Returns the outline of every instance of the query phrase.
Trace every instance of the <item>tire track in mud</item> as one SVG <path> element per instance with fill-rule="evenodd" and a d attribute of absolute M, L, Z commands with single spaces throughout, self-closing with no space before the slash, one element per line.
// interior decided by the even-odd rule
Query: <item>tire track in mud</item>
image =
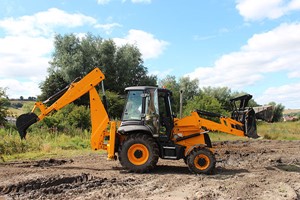
<path fill-rule="evenodd" d="M 82 173 L 82 174 L 73 176 L 69 175 L 64 175 L 38 179 L 34 180 L 29 180 L 27 181 L 0 187 L 0 195 L 6 195 L 6 196 L 18 199 L 36 199 L 40 198 L 45 199 L 68 199 L 69 194 L 81 194 L 93 190 L 100 189 L 105 191 L 103 196 L 109 198 L 116 197 L 119 193 L 109 192 L 112 188 L 120 187 L 123 188 L 130 188 L 140 183 L 132 178 L 119 179 L 115 178 L 108 179 L 108 178 L 95 177 L 89 174 Z"/>
<path fill-rule="evenodd" d="M 46 167 L 50 167 L 63 165 L 68 163 L 72 163 L 75 162 L 71 159 L 69 160 L 59 159 L 55 159 L 51 158 L 46 160 L 30 161 L 17 162 L 5 163 L 1 165 L 11 166 L 22 167 L 26 168 L 31 167 L 39 167 L 41 168 Z"/>

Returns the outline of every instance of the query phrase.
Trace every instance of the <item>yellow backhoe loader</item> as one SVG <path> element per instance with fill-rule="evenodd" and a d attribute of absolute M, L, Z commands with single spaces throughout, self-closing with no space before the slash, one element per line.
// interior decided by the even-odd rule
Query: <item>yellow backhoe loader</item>
<path fill-rule="evenodd" d="M 205 111 L 197 110 L 191 113 L 191 115 L 180 119 L 173 114 L 171 107 L 171 100 L 172 92 L 167 89 L 149 86 L 135 86 L 126 88 L 127 97 L 120 123 L 116 126 L 117 122 L 110 120 L 103 102 L 101 100 L 95 87 L 106 78 L 99 68 L 96 68 L 80 80 L 76 80 L 60 92 L 52 96 L 44 102 L 36 102 L 31 112 L 19 116 L 16 123 L 21 138 L 25 138 L 27 128 L 34 123 L 42 120 L 53 111 L 57 111 L 87 93 L 89 93 L 90 101 L 90 109 L 92 129 L 91 138 L 91 147 L 95 150 L 106 150 L 108 155 L 108 159 L 114 160 L 118 156 L 120 162 L 123 167 L 130 171 L 138 173 L 148 172 L 156 166 L 159 158 L 164 159 L 176 160 L 183 159 L 192 173 L 197 173 L 211 174 L 215 167 L 216 161 L 213 153 L 213 149 L 208 132 L 211 131 L 218 131 L 239 136 L 244 136 L 253 138 L 257 138 L 255 113 L 252 108 L 248 108 L 247 105 L 252 96 L 246 95 L 231 100 L 234 109 L 231 117 L 225 117 L 218 114 Z M 60 96 L 49 108 L 44 104 L 58 96 Z M 213 121 L 206 117 L 213 117 L 218 119 L 218 122 Z M 40 115 L 34 114 L 36 109 L 40 109 Z M 104 142 L 105 138 L 109 138 L 108 141 Z"/>

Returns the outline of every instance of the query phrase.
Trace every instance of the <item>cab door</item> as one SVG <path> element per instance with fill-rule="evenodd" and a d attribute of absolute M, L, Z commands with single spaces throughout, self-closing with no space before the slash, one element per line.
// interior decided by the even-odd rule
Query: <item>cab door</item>
<path fill-rule="evenodd" d="M 169 139 L 170 137 L 174 126 L 173 119 L 173 115 L 171 107 L 170 95 L 169 91 L 164 89 L 160 89 L 159 91 L 158 89 L 158 99 L 160 122 L 160 134 L 164 134 L 168 136 Z"/>
<path fill-rule="evenodd" d="M 158 137 L 159 135 L 160 126 L 159 117 L 159 113 L 158 94 L 158 90 L 156 89 L 151 89 L 147 91 L 145 101 L 145 121 L 148 126 L 150 126 L 153 131 L 153 133 L 152 133 L 154 137 Z"/>

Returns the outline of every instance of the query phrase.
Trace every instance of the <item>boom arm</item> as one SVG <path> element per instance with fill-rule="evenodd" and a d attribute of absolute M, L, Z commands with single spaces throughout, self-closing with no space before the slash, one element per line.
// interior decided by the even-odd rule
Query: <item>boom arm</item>
<path fill-rule="evenodd" d="M 97 68 L 96 68 L 79 81 L 71 84 L 70 85 L 67 91 L 55 102 L 49 107 L 47 107 L 41 102 L 36 102 L 32 112 L 37 108 L 39 108 L 41 112 L 42 113 L 38 116 L 39 120 L 41 120 L 50 113 L 55 110 L 59 110 L 65 106 L 71 103 L 82 96 L 83 95 L 88 92 L 95 90 L 95 86 L 99 84 L 105 77 L 103 73 Z M 100 103 L 102 104 L 101 100 Z"/>
<path fill-rule="evenodd" d="M 51 106 L 47 107 L 44 103 L 40 102 L 36 102 L 31 112 L 31 113 L 24 114 L 18 117 L 16 124 L 21 138 L 25 138 L 27 128 L 34 123 L 38 121 L 42 120 L 53 111 L 57 111 L 79 98 L 83 95 L 89 92 L 90 100 L 90 107 L 92 128 L 91 145 L 93 149 L 107 149 L 107 146 L 103 143 L 105 135 L 111 135 L 114 139 L 115 133 L 115 122 L 110 123 L 108 115 L 104 106 L 96 90 L 95 86 L 99 84 L 105 77 L 99 68 L 96 68 L 88 74 L 83 78 L 77 82 L 71 83 L 65 93 L 55 102 Z M 37 116 L 34 112 L 38 108 L 41 112 L 41 114 Z M 107 130 L 107 126 L 110 124 L 111 128 L 109 133 Z M 112 145 L 114 149 L 114 144 Z"/>

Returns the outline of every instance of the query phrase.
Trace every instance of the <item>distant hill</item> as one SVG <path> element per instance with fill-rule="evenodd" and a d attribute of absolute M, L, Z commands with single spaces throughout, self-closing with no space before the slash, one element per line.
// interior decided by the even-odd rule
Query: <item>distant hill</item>
<path fill-rule="evenodd" d="M 15 118 L 21 114 L 22 114 L 27 111 L 26 110 L 24 111 L 23 107 L 24 105 L 28 107 L 33 107 L 32 105 L 36 102 L 31 100 L 25 99 L 27 100 L 12 99 L 14 100 L 10 100 L 10 105 L 8 107 L 8 117 L 13 117 Z"/>
<path fill-rule="evenodd" d="M 300 113 L 300 109 L 285 109 L 283 112 L 283 114 L 289 114 L 296 113 Z"/>

